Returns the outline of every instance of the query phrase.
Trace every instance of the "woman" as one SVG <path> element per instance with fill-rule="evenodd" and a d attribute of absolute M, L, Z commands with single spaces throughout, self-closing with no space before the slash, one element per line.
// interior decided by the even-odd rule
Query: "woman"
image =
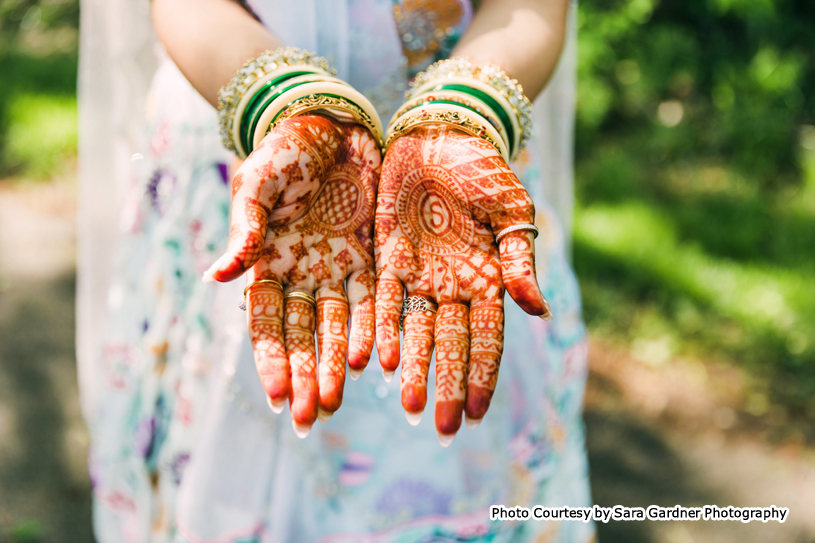
<path fill-rule="evenodd" d="M 94 33 L 95 23 L 124 13 L 89 1 L 83 7 L 82 99 L 84 116 L 78 340 L 85 415 L 91 430 L 96 534 L 99 541 L 589 541 L 594 535 L 590 523 L 490 523 L 488 505 L 589 505 L 580 411 L 585 373 L 585 348 L 577 288 L 565 258 L 563 236 L 547 200 L 557 202 L 558 159 L 567 154 L 570 126 L 556 108 L 570 107 L 568 77 L 550 88 L 534 141 L 523 151 L 502 132 L 490 141 L 444 123 L 425 123 L 392 137 L 380 165 L 375 122 L 349 122 L 317 110 L 288 118 L 268 132 L 247 132 L 236 144 L 256 149 L 240 167 L 221 144 L 215 114 L 219 91 L 246 61 L 287 44 L 317 51 L 337 67 L 337 77 L 308 75 L 310 83 L 352 86 L 382 119 L 409 119 L 403 96 L 407 79 L 440 58 L 467 57 L 477 66 L 494 63 L 520 81 L 530 98 L 538 94 L 553 74 L 564 38 L 567 6 L 562 2 L 484 0 L 476 9 L 466 1 L 251 2 L 243 6 L 227 0 L 153 0 L 152 15 L 157 33 L 170 58 L 157 69 L 144 110 L 135 102 L 109 104 L 124 132 L 124 117 L 146 111 L 148 125 L 124 193 L 118 239 L 99 224 L 110 224 L 112 205 L 96 204 L 115 170 L 94 159 L 106 143 L 98 127 L 112 120 L 92 117 L 104 109 L 94 57 L 101 36 L 126 48 L 149 43 L 140 32 L 141 12 Z M 503 286 L 529 314 L 547 316 L 548 308 L 529 275 L 533 218 L 541 234 L 534 243 L 538 278 L 555 319 L 550 323 L 530 316 L 510 301 L 502 310 Z M 413 171 L 449 171 L 423 176 L 451 196 L 428 201 Z M 132 61 L 149 55 L 112 51 L 119 72 L 150 72 Z M 433 421 L 422 420 L 428 389 L 435 391 Z M 345 203 L 354 201 L 351 226 L 338 228 Z M 107 278 L 105 251 L 115 244 L 117 260 Z M 419 306 L 401 310 L 403 289 Z M 437 355 L 435 384 L 428 369 L 434 345 Z M 246 317 L 234 306 L 246 287 Z M 105 98 L 137 90 L 111 86 Z M 346 358 L 356 382 L 344 383 Z M 376 273 L 376 318 L 372 301 L 372 273 Z M 309 336 L 319 327 L 319 355 Z M 291 155 L 294 143 L 314 151 Z M 381 364 L 385 378 L 366 364 Z M 401 364 L 400 382 L 389 379 Z M 485 187 L 484 178 L 504 180 Z M 305 134 L 321 135 L 304 145 Z M 471 429 L 458 430 L 463 416 Z"/>

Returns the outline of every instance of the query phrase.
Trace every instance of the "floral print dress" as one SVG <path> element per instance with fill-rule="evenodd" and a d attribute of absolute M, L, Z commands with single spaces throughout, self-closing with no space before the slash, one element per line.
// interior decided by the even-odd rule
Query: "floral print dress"
<path fill-rule="evenodd" d="M 490 410 L 477 430 L 462 429 L 449 449 L 439 446 L 431 416 L 416 427 L 409 426 L 400 403 L 399 379 L 385 383 L 375 354 L 360 380 L 346 383 L 343 406 L 327 424 L 317 423 L 304 441 L 295 436 L 287 413 L 276 415 L 269 409 L 255 370 L 244 315 L 236 305 L 244 284 L 202 284 L 201 275 L 224 249 L 228 237 L 231 157 L 220 145 L 214 110 L 197 95 L 173 64 L 166 60 L 156 74 L 147 108 L 149 127 L 121 214 L 121 229 L 96 390 L 96 408 L 87 418 L 92 436 L 90 467 L 95 497 L 94 527 L 99 542 L 372 542 L 535 541 L 592 542 L 594 525 L 577 522 L 491 522 L 489 505 L 590 506 L 581 409 L 586 373 L 586 332 L 580 316 L 579 290 L 567 260 L 563 229 L 545 197 L 545 161 L 533 144 L 512 167 L 536 202 L 538 279 L 555 317 L 552 324 L 526 315 L 509 299 L 506 308 L 506 342 L 499 382 Z M 470 3 L 457 0 L 365 0 L 294 2 L 255 0 L 249 7 L 285 43 L 316 50 L 334 62 L 341 76 L 374 101 L 385 122 L 400 103 L 407 78 L 437 58 L 445 58 L 473 16 Z"/>

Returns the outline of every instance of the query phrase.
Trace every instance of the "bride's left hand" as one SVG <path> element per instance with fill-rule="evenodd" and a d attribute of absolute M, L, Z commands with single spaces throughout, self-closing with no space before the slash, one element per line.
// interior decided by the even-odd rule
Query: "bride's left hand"
<path fill-rule="evenodd" d="M 417 424 L 426 406 L 428 373 L 434 346 L 436 351 L 435 422 L 442 444 L 449 444 L 460 427 L 463 411 L 471 427 L 479 423 L 486 413 L 496 385 L 503 344 L 503 294 L 505 289 L 526 313 L 550 319 L 549 308 L 538 287 L 535 272 L 533 232 L 523 229 L 509 232 L 496 244 L 495 236 L 508 227 L 533 224 L 535 212 L 531 197 L 492 145 L 445 125 L 420 127 L 397 139 L 386 153 L 377 197 L 375 251 L 377 272 L 376 309 L 377 346 L 381 365 L 388 379 L 400 364 L 399 316 L 404 317 L 404 335 L 401 353 L 401 399 L 411 424 Z M 417 307 L 405 315 L 402 307 L 404 292 L 411 298 L 432 304 L 430 308 Z"/>

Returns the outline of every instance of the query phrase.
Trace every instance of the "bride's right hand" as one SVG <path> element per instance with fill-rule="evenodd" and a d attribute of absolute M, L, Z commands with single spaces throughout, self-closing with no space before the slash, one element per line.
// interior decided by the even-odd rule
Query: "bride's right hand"
<path fill-rule="evenodd" d="M 372 234 L 375 197 L 381 163 L 379 147 L 366 128 L 318 115 L 303 115 L 280 123 L 239 167 L 232 183 L 232 217 L 228 249 L 204 275 L 204 280 L 231 281 L 247 272 L 247 285 L 256 282 L 247 293 L 247 317 L 258 373 L 273 410 L 279 413 L 289 399 L 295 431 L 303 438 L 318 416 L 325 421 L 340 407 L 345 379 L 346 354 L 353 378 L 367 365 L 374 344 L 374 275 Z M 314 307 L 306 297 L 283 298 L 293 290 L 315 297 Z M 314 340 L 315 328 L 318 334 L 320 358 L 319 380 Z"/>

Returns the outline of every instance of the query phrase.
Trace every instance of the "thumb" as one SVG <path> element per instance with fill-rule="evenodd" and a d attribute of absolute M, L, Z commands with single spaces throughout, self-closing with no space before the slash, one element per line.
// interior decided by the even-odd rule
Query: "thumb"
<path fill-rule="evenodd" d="M 518 230 L 505 235 L 501 240 L 499 245 L 503 283 L 510 295 L 521 308 L 530 315 L 539 316 L 547 321 L 552 319 L 551 311 L 538 285 L 535 266 L 534 233 L 529 230 Z"/>
<path fill-rule="evenodd" d="M 274 171 L 270 166 L 272 160 L 276 160 L 265 147 L 260 147 L 243 162 L 232 180 L 232 199 L 229 241 L 226 252 L 203 274 L 203 282 L 217 281 L 222 282 L 231 281 L 239 277 L 256 263 L 264 249 L 268 218 L 280 194 L 275 183 L 270 179 L 267 172 Z"/>
<path fill-rule="evenodd" d="M 502 191 L 499 205 L 493 207 L 489 212 L 490 223 L 494 234 L 500 237 L 499 246 L 503 283 L 508 293 L 525 312 L 548 320 L 552 319 L 550 309 L 541 292 L 537 281 L 535 261 L 534 231 L 521 229 L 510 232 L 502 236 L 501 233 L 512 226 L 534 225 L 535 211 L 534 203 L 526 190 L 517 181 L 516 188 Z"/>

